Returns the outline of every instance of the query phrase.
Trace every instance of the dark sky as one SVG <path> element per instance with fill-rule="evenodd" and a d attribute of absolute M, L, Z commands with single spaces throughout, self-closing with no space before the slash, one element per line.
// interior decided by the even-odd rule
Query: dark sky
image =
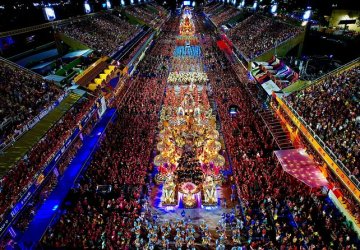
<path fill-rule="evenodd" d="M 0 0 L 0 32 L 11 29 L 38 24 L 44 22 L 44 18 L 41 9 L 34 7 L 33 2 L 42 2 L 39 0 Z M 290 10 L 312 6 L 313 9 L 319 9 L 321 15 L 331 15 L 332 6 L 337 6 L 338 9 L 360 9 L 360 0 L 277 0 L 280 6 L 279 7 L 283 6 Z M 66 18 L 71 16 L 84 14 L 84 0 L 69 0 L 71 4 L 56 7 L 55 12 L 58 18 Z M 87 0 L 95 11 L 99 11 L 101 8 L 101 4 L 107 0 Z M 182 1 L 178 0 L 166 0 L 168 8 L 175 9 L 177 5 L 181 5 Z M 110 0 L 113 6 L 119 6 L 121 0 Z M 55 3 L 61 0 L 43 0 L 42 3 Z M 202 3 L 206 2 L 206 0 L 195 0 L 198 7 Z M 271 0 L 256 0 L 263 2 L 260 4 L 269 4 Z M 251 5 L 255 0 L 245 0 L 246 5 Z M 165 2 L 164 0 L 155 0 L 161 4 Z M 130 3 L 130 0 L 125 0 L 126 5 Z M 238 5 L 241 0 L 237 0 L 236 5 Z M 133 0 L 136 4 L 138 0 Z M 67 0 L 63 0 L 64 3 Z"/>

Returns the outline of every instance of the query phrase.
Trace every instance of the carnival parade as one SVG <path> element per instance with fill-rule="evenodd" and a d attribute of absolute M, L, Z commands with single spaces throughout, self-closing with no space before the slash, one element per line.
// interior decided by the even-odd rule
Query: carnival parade
<path fill-rule="evenodd" d="M 134 224 L 134 231 L 136 235 L 135 243 L 139 250 L 145 245 L 150 250 L 160 244 L 164 249 L 169 247 L 172 241 L 176 249 L 180 249 L 184 246 L 188 249 L 194 249 L 200 240 L 204 248 L 208 248 L 214 244 L 212 234 L 216 235 L 216 249 L 224 249 L 225 231 L 226 223 L 234 222 L 233 240 L 240 243 L 240 228 L 244 227 L 240 219 L 236 221 L 235 214 L 236 206 L 234 190 L 229 187 L 228 177 L 225 173 L 231 173 L 229 162 L 225 160 L 227 156 L 224 143 L 224 139 L 219 130 L 220 126 L 215 109 L 210 102 L 208 95 L 209 88 L 207 75 L 204 68 L 200 34 L 196 32 L 195 17 L 192 12 L 192 8 L 185 8 L 180 18 L 179 27 L 180 32 L 176 37 L 176 46 L 170 64 L 166 90 L 159 121 L 156 149 L 157 153 L 153 161 L 155 175 L 151 193 L 155 195 L 150 197 L 142 216 Z M 226 207 L 226 198 L 231 202 L 231 206 Z M 146 233 L 142 230 L 146 228 Z"/>
<path fill-rule="evenodd" d="M 346 4 L 347 0 L 330 3 L 315 1 L 200 0 L 178 1 L 103 0 L 39 1 L 8 0 L 0 4 L 0 181 L 0 249 L 9 250 L 99 249 L 128 250 L 360 250 L 360 168 L 359 164 L 360 120 L 359 107 L 360 49 L 360 29 L 356 24 L 360 11 Z"/>

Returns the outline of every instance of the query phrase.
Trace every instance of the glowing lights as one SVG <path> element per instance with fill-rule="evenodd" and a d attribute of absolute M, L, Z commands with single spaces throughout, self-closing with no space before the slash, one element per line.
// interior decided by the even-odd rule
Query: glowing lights
<path fill-rule="evenodd" d="M 201 208 L 204 208 L 206 210 L 215 210 L 219 208 L 216 206 L 209 206 L 201 205 Z"/>
<path fill-rule="evenodd" d="M 278 11 L 277 10 L 278 5 L 275 3 L 276 4 L 272 5 L 271 9 L 271 13 L 274 14 Z"/>
<path fill-rule="evenodd" d="M 195 7 L 195 1 L 193 1 L 192 6 Z"/>
<path fill-rule="evenodd" d="M 125 5 L 125 1 L 123 0 L 121 0 L 121 5 L 124 6 Z"/>
<path fill-rule="evenodd" d="M 311 14 L 311 9 L 309 6 L 308 9 L 304 12 L 303 19 L 303 20 L 307 20 L 306 21 L 310 18 Z"/>
<path fill-rule="evenodd" d="M 257 1 L 255 1 L 253 5 L 253 8 L 255 11 L 258 5 Z"/>
<path fill-rule="evenodd" d="M 166 211 L 175 211 L 175 208 L 177 207 L 173 206 L 166 206 L 164 207 Z"/>
<path fill-rule="evenodd" d="M 243 8 L 245 5 L 245 0 L 242 0 L 240 4 L 239 5 L 240 8 Z"/>
<path fill-rule="evenodd" d="M 43 10 L 46 20 L 51 21 L 55 20 L 56 18 L 56 16 L 53 8 L 51 7 L 47 7 L 43 8 Z"/>
<path fill-rule="evenodd" d="M 88 2 L 86 1 L 85 0 L 84 7 L 85 13 L 88 14 L 91 12 L 91 8 Z"/>
<path fill-rule="evenodd" d="M 308 22 L 309 21 L 303 21 L 301 25 L 302 26 L 306 26 Z"/>
<path fill-rule="evenodd" d="M 107 0 L 106 3 L 106 7 L 107 9 L 111 9 L 111 4 L 109 0 Z"/>

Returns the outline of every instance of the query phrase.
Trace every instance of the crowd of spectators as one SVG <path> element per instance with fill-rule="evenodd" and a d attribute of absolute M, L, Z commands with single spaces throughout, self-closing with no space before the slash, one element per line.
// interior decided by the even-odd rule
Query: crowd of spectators
<path fill-rule="evenodd" d="M 166 83 L 166 75 L 161 67 L 166 61 L 167 51 L 156 45 L 150 49 L 149 59 L 141 61 L 135 74 L 124 84 L 129 88 L 118 107 L 118 118 L 108 129 L 99 149 L 95 154 L 85 175 L 79 183 L 79 187 L 68 196 L 66 204 L 72 204 L 65 207 L 66 211 L 62 216 L 59 223 L 48 231 L 42 242 L 43 247 L 56 248 L 64 247 L 73 248 L 131 249 L 133 221 L 138 218 L 141 207 L 141 196 L 148 189 L 147 182 L 158 119 Z M 96 187 L 101 186 L 111 186 L 111 193 L 98 193 Z M 168 38 L 160 35 L 159 44 Z"/>
<path fill-rule="evenodd" d="M 48 198 L 53 190 L 55 189 L 58 184 L 59 179 L 61 178 L 64 172 L 71 163 L 78 151 L 83 145 L 83 137 L 89 135 L 98 118 L 98 114 L 94 111 L 94 115 L 86 122 L 85 126 L 81 128 L 81 134 L 77 136 L 70 146 L 58 161 L 55 166 L 57 170 L 52 171 L 48 177 L 44 180 L 33 195 L 30 201 L 26 203 L 21 213 L 13 225 L 13 229 L 17 232 L 25 232 L 28 228 L 30 224 L 37 212 Z M 17 245 L 15 241 L 7 234 L 0 243 L 0 249 L 6 249 L 9 247 L 16 249 Z"/>
<path fill-rule="evenodd" d="M 29 73 L 19 68 L 0 60 L 0 123 L 5 125 L 1 128 L 0 145 L 6 145 L 19 135 L 26 128 L 24 127 L 41 112 L 51 105 L 65 92 L 58 88 L 53 83 L 45 80 L 34 74 Z"/>
<path fill-rule="evenodd" d="M 59 32 L 61 32 L 87 45 L 92 48 L 97 50 L 104 55 L 111 55 L 119 50 L 124 43 L 125 42 L 130 40 L 138 34 L 141 30 L 140 26 L 138 26 L 131 24 L 125 20 L 111 13 L 101 13 L 94 16 L 83 19 L 58 27 Z"/>
<path fill-rule="evenodd" d="M 57 184 L 57 178 L 53 172 L 46 181 L 44 181 L 42 190 L 36 193 L 32 199 L 32 200 L 27 203 L 22 212 L 16 220 L 13 225 L 13 229 L 17 232 L 24 232 L 28 228 L 29 224 L 33 218 L 35 216 L 36 212 L 49 196 L 51 192 Z M 1 239 L 0 244 L 0 249 L 16 249 L 16 243 L 10 234 L 7 234 Z"/>
<path fill-rule="evenodd" d="M 158 13 L 151 12 L 146 6 L 140 5 L 139 6 L 135 6 L 127 7 L 125 10 L 127 13 L 141 20 L 145 23 L 153 28 L 155 28 L 159 26 L 163 21 L 162 17 L 160 17 Z"/>
<path fill-rule="evenodd" d="M 215 15 L 210 16 L 210 18 L 217 27 L 221 25 L 235 16 L 240 14 L 240 11 L 237 9 L 233 7 L 228 7 L 224 9 L 219 13 L 218 13 Z"/>
<path fill-rule="evenodd" d="M 155 2 L 151 2 L 153 3 L 149 3 L 149 5 L 157 9 L 159 13 L 160 16 L 164 16 L 168 14 L 168 11 L 161 5 Z"/>
<path fill-rule="evenodd" d="M 147 56 L 147 57 L 143 59 L 144 61 L 137 70 L 138 74 L 144 77 L 155 77 L 162 78 L 166 76 L 168 72 L 169 68 L 168 69 L 169 61 L 169 57 L 160 54 L 158 55 L 157 55 L 152 54 Z M 154 50 L 158 49 L 156 45 L 155 44 Z"/>
<path fill-rule="evenodd" d="M 27 154 L 27 155 L 13 166 L 1 180 L 0 187 L 0 219 L 6 211 L 16 203 L 26 189 L 31 185 L 41 169 L 47 165 L 47 163 L 51 161 L 54 155 L 63 145 L 67 139 L 78 126 L 78 124 L 94 103 L 94 98 L 83 98 L 78 101 L 45 135 Z"/>
<path fill-rule="evenodd" d="M 278 21 L 272 18 L 257 14 L 254 14 L 243 21 L 239 23 L 233 28 L 229 32 L 229 36 L 236 47 L 241 51 L 243 55 L 249 59 L 251 59 L 273 48 L 288 39 L 297 35 L 301 33 L 303 29 L 300 27 L 290 25 L 283 22 Z"/>
<path fill-rule="evenodd" d="M 42 184 L 43 186 L 40 192 L 38 192 L 35 196 L 26 206 L 17 220 L 13 227 L 18 230 L 22 232 L 23 232 L 28 228 L 29 224 L 34 216 L 35 216 L 36 212 L 46 200 L 49 196 L 51 192 L 56 186 L 58 182 L 57 176 L 53 173 L 48 178 L 48 179 L 45 184 Z"/>
<path fill-rule="evenodd" d="M 179 18 L 175 18 L 168 22 L 164 26 L 161 35 L 161 39 L 159 39 L 152 45 L 151 49 L 151 53 L 146 56 L 143 61 L 138 67 L 137 72 L 140 76 L 147 77 L 152 77 L 163 78 L 167 76 L 169 70 L 170 60 L 171 57 L 175 48 L 174 41 L 176 35 L 173 31 L 177 29 L 179 24 Z"/>
<path fill-rule="evenodd" d="M 322 168 L 325 174 L 324 174 L 329 182 L 329 189 L 331 189 L 334 194 L 338 196 L 339 201 L 343 204 L 346 209 L 353 217 L 357 223 L 360 223 L 360 208 L 356 199 L 353 195 L 341 182 L 338 178 L 331 170 L 326 168 Z M 327 163 L 323 159 L 312 147 L 312 146 L 306 138 L 300 135 L 297 139 L 298 139 L 299 144 L 304 146 L 307 152 L 310 156 L 315 161 L 317 165 L 322 166 Z M 290 117 L 287 117 L 283 110 L 279 109 L 279 110 L 282 115 L 287 121 L 287 122 L 291 123 Z"/>
<path fill-rule="evenodd" d="M 312 190 L 308 187 L 283 171 L 274 158 L 273 151 L 277 149 L 256 113 L 259 108 L 247 91 L 246 85 L 253 89 L 255 84 L 246 77 L 247 72 L 240 67 L 236 75 L 232 66 L 217 48 L 215 39 L 207 34 L 203 34 L 200 40 L 209 79 L 208 94 L 216 103 L 215 111 L 221 124 L 221 131 L 224 137 L 226 148 L 230 156 L 233 173 L 231 180 L 235 185 L 241 204 L 241 214 L 237 216 L 242 221 L 239 225 L 240 242 L 231 244 L 257 249 L 356 249 L 360 243 L 356 234 L 345 218 L 326 195 L 318 190 Z M 158 44 L 168 44 L 165 49 L 156 45 L 151 48 L 149 58 L 142 61 L 134 75 L 125 84 L 128 90 L 118 107 L 118 118 L 109 126 L 98 150 L 93 157 L 87 171 L 68 196 L 63 206 L 64 210 L 59 222 L 48 230 L 41 243 L 42 247 L 52 249 L 56 248 L 85 249 L 135 249 L 134 227 L 141 216 L 140 212 L 144 204 L 142 199 L 149 191 L 149 183 L 155 138 L 159 115 L 166 85 L 166 64 L 170 62 L 171 46 L 166 40 L 173 36 L 160 34 Z M 231 117 L 228 112 L 231 105 L 238 106 L 238 113 Z M 171 23 L 164 33 L 176 32 L 178 27 Z M 142 226 L 143 234 L 147 233 L 151 228 Z M 104 186 L 109 187 L 104 191 L 98 191 Z M 225 234 L 222 229 L 218 229 L 219 234 Z M 206 33 L 204 29 L 200 27 L 200 31 Z"/>
<path fill-rule="evenodd" d="M 360 67 L 358 66 L 338 74 L 328 76 L 318 84 L 309 87 L 288 97 L 290 103 L 304 120 L 335 154 L 351 172 L 356 178 L 360 179 L 360 166 L 358 160 L 360 156 L 360 127 L 359 98 L 358 94 L 360 90 L 360 82 L 359 77 L 360 71 Z"/>
<path fill-rule="evenodd" d="M 150 35 L 151 34 L 146 34 L 141 40 L 137 42 L 136 46 L 135 46 L 122 58 L 121 59 L 121 63 L 125 65 L 126 65 L 133 59 L 135 55 L 148 39 L 149 39 Z"/>
<path fill-rule="evenodd" d="M 224 8 L 225 5 L 222 3 L 215 3 L 204 7 L 204 12 L 208 14 L 215 14 L 216 11 L 221 9 Z"/>
<path fill-rule="evenodd" d="M 213 46 L 204 44 L 209 72 L 211 90 L 216 101 L 217 109 L 221 122 L 227 148 L 230 154 L 234 175 L 234 179 L 238 189 L 238 195 L 242 200 L 244 211 L 244 229 L 241 234 L 247 234 L 252 248 L 272 248 L 287 249 L 291 248 L 304 249 L 321 249 L 328 247 L 335 249 L 355 249 L 359 243 L 357 235 L 345 218 L 324 193 L 316 192 L 286 173 L 282 169 L 276 162 L 273 156 L 273 151 L 277 149 L 268 135 L 260 118 L 256 116 L 257 107 L 243 84 L 252 86 L 252 82 L 245 77 L 239 81 L 232 70 L 231 66 L 226 60 L 224 56 L 215 51 L 215 43 Z M 239 111 L 235 117 L 229 115 L 228 110 L 231 105 L 236 105 Z M 246 75 L 245 69 L 240 73 Z M 207 41 L 211 41 L 210 37 Z"/>

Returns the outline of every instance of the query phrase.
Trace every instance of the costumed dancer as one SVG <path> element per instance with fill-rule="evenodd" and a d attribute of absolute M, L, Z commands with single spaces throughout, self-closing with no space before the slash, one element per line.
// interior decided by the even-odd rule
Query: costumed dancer
<path fill-rule="evenodd" d="M 225 246 L 224 241 L 219 239 L 217 239 L 216 242 L 216 250 L 225 250 L 226 249 Z"/>
<path fill-rule="evenodd" d="M 210 232 L 206 231 L 205 230 L 204 236 L 202 238 L 202 245 L 207 246 L 205 247 L 209 247 L 211 243 L 211 236 Z"/>
<path fill-rule="evenodd" d="M 183 249 L 182 248 L 183 242 L 184 240 L 181 234 L 181 232 L 180 228 L 177 228 L 176 231 L 177 232 L 175 238 L 174 236 L 175 243 L 175 247 L 179 250 Z"/>
<path fill-rule="evenodd" d="M 207 230 L 208 232 L 208 227 L 204 220 L 203 220 L 200 225 L 201 226 L 199 226 L 202 232 L 205 233 Z"/>
<path fill-rule="evenodd" d="M 136 236 L 136 238 L 134 242 L 134 244 L 137 250 L 140 250 L 142 245 L 143 245 L 144 241 L 143 243 L 143 239 L 138 236 Z"/>
<path fill-rule="evenodd" d="M 240 236 L 240 229 L 236 229 L 232 230 L 232 239 L 234 243 L 235 246 L 235 244 L 239 244 L 241 243 Z"/>
<path fill-rule="evenodd" d="M 161 243 L 162 248 L 165 249 L 169 249 L 169 240 L 164 236 L 162 236 Z"/>
<path fill-rule="evenodd" d="M 194 246 L 195 244 L 195 237 L 191 235 L 186 237 L 187 245 L 187 249 L 194 250 L 196 250 Z"/>

